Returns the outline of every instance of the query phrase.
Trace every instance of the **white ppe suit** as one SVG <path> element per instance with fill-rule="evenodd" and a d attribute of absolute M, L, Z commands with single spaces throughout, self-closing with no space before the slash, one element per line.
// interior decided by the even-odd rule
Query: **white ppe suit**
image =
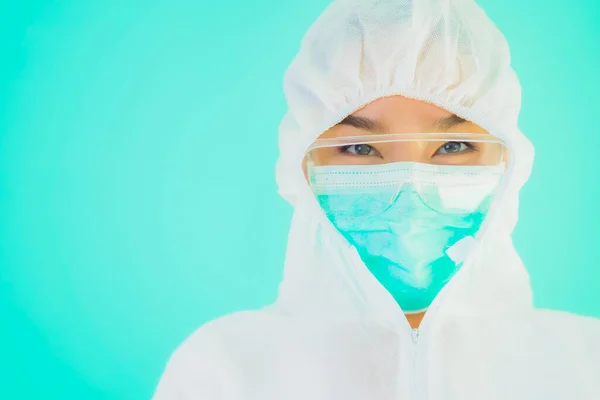
<path fill-rule="evenodd" d="M 529 176 L 534 148 L 518 129 L 521 89 L 510 63 L 509 48 L 501 33 L 473 0 L 340 0 L 332 3 L 306 33 L 298 54 L 286 72 L 284 85 L 289 108 L 280 125 L 280 156 L 276 173 L 281 195 L 294 206 L 283 279 L 276 303 L 263 309 L 224 316 L 201 327 L 174 352 L 155 393 L 156 400 L 194 399 L 207 400 L 520 400 L 600 400 L 600 320 L 534 308 L 528 275 L 512 244 L 510 236 L 517 220 L 518 192 Z M 509 164 L 506 178 L 475 241 L 458 273 L 434 300 L 418 330 L 412 330 L 394 299 L 367 269 L 354 248 L 328 223 L 303 175 L 301 163 L 307 147 L 324 131 L 376 98 L 397 94 L 431 103 L 479 125 L 508 144 Z"/>

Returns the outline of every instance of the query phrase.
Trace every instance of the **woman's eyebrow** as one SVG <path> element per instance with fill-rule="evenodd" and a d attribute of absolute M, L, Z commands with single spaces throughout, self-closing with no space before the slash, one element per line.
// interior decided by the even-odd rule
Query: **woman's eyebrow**
<path fill-rule="evenodd" d="M 348 125 L 356 128 L 365 130 L 373 132 L 386 132 L 386 127 L 378 121 L 365 117 L 356 116 L 352 115 L 349 115 L 336 125 Z"/>
<path fill-rule="evenodd" d="M 431 126 L 433 129 L 444 130 L 452 128 L 463 123 L 467 122 L 468 121 L 454 114 L 450 116 L 442 118 L 434 122 Z"/>

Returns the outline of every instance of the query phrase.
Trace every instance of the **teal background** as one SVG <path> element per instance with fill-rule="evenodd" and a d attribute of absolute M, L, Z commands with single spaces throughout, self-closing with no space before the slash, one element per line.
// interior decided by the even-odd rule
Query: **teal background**
<path fill-rule="evenodd" d="M 207 320 L 232 311 L 258 307 L 273 300 L 281 277 L 290 208 L 277 197 L 273 171 L 277 154 L 276 129 L 285 107 L 281 86 L 283 71 L 297 50 L 303 32 L 329 2 L 323 0 L 283 1 L 270 0 L 211 2 L 192 0 L 0 1 L 0 399 L 149 399 L 170 353 L 190 333 Z M 575 0 L 553 7 L 543 0 L 488 0 L 479 2 L 502 29 L 512 47 L 514 65 L 523 83 L 524 99 L 521 125 L 538 150 L 533 174 L 523 193 L 520 224 L 513 238 L 530 272 L 537 305 L 600 317 L 600 269 L 598 265 L 600 138 L 598 124 L 600 77 L 600 2 Z"/>

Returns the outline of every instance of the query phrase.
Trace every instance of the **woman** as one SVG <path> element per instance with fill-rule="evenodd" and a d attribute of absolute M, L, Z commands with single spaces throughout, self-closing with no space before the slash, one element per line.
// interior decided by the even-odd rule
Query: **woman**
<path fill-rule="evenodd" d="M 521 89 L 509 61 L 509 50 L 503 37 L 480 8 L 471 0 L 349 0 L 334 2 L 311 27 L 285 77 L 285 89 L 289 107 L 280 127 L 280 158 L 276 171 L 281 195 L 294 205 L 284 277 L 276 303 L 261 310 L 238 313 L 210 322 L 193 334 L 174 354 L 155 393 L 155 399 L 383 399 L 600 399 L 600 324 L 597 320 L 534 308 L 527 273 L 513 247 L 510 236 L 517 219 L 518 192 L 529 176 L 534 150 L 518 128 Z"/>

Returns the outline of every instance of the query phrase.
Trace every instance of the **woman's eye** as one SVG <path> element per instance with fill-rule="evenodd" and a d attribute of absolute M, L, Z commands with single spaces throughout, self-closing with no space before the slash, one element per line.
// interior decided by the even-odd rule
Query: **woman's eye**
<path fill-rule="evenodd" d="M 473 150 L 474 146 L 467 142 L 447 142 L 438 149 L 435 154 L 458 154 Z"/>
<path fill-rule="evenodd" d="M 343 153 L 349 153 L 354 155 L 365 156 L 380 156 L 379 152 L 373 147 L 367 144 L 358 144 L 354 145 L 343 146 L 340 151 Z"/>

